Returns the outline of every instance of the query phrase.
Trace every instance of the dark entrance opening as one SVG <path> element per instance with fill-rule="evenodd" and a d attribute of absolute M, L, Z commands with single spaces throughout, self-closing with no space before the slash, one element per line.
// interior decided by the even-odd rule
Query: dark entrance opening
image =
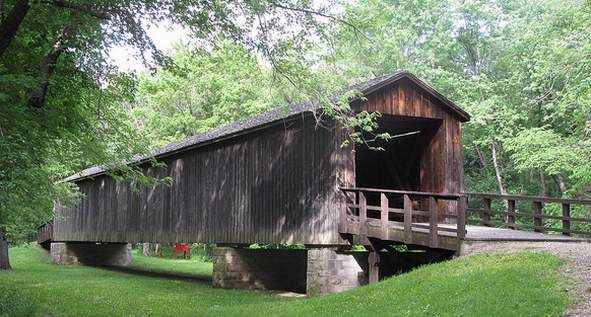
<path fill-rule="evenodd" d="M 387 141 L 373 141 L 370 145 L 382 150 L 370 149 L 367 145 L 361 144 L 356 145 L 355 156 L 356 186 L 363 188 L 392 189 L 396 190 L 421 191 L 421 162 L 423 155 L 442 123 L 442 120 L 421 118 L 384 115 L 378 119 L 379 130 L 375 133 L 389 133 L 393 138 Z M 379 205 L 380 199 L 378 195 L 367 194 L 368 204 Z M 397 208 L 402 208 L 402 198 L 390 200 L 390 207 Z M 373 137 L 367 134 L 367 140 Z"/>

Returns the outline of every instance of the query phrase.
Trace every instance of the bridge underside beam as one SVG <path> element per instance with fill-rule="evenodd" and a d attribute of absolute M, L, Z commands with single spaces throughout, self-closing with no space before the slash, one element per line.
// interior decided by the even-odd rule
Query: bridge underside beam
<path fill-rule="evenodd" d="M 131 245 L 126 243 L 100 243 L 86 242 L 82 243 L 74 242 L 52 242 L 50 248 L 51 262 L 55 264 L 78 264 L 104 266 L 126 266 L 130 264 L 132 259 L 131 250 Z"/>

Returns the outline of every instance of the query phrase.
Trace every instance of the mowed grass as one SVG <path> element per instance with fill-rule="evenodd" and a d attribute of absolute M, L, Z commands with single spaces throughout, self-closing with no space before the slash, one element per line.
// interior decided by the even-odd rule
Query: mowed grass
<path fill-rule="evenodd" d="M 272 293 L 211 288 L 209 281 L 200 281 L 211 275 L 211 264 L 198 261 L 173 260 L 136 256 L 131 268 L 155 272 L 188 274 L 199 277 L 193 281 L 175 277 L 157 277 L 107 269 L 78 266 L 60 266 L 48 264 L 46 257 L 34 246 L 14 248 L 10 249 L 14 271 L 0 273 L 0 315 L 9 316 L 261 316 L 560 316 L 568 304 L 563 277 L 557 269 L 563 264 L 561 260 L 549 254 L 525 253 L 498 255 L 478 255 L 422 267 L 411 272 L 371 285 L 341 293 L 307 299 L 289 299 L 278 297 Z"/>

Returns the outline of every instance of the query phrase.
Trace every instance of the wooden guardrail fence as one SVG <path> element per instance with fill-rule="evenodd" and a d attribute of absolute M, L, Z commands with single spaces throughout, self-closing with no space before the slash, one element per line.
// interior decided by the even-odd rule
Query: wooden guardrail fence
<path fill-rule="evenodd" d="M 469 205 L 467 209 L 468 220 L 484 226 L 503 227 L 511 229 L 530 230 L 537 232 L 557 232 L 569 236 L 573 234 L 591 236 L 591 200 L 571 199 L 565 199 L 533 196 L 507 195 L 484 193 L 466 193 Z M 555 210 L 555 214 L 545 213 L 544 207 L 550 204 L 560 205 L 560 210 Z M 572 217 L 573 207 L 577 208 L 583 215 L 578 217 Z M 527 210 L 526 205 L 531 205 L 531 211 Z M 506 207 L 506 210 L 497 210 Z M 474 207 L 475 202 L 479 205 Z M 558 222 L 560 227 L 556 228 Z M 573 226 L 574 222 L 578 226 Z"/>
<path fill-rule="evenodd" d="M 339 231 L 348 233 L 347 224 L 350 220 L 350 216 L 355 217 L 359 224 L 359 235 L 368 236 L 368 221 L 380 219 L 382 238 L 387 239 L 390 224 L 402 225 L 404 233 L 404 242 L 408 244 L 414 244 L 413 231 L 426 231 L 429 237 L 429 247 L 438 247 L 438 232 L 448 232 L 460 239 L 464 237 L 466 232 L 465 227 L 466 222 L 465 215 L 467 203 L 466 196 L 458 194 L 451 194 L 381 189 L 349 187 L 340 188 L 348 198 L 347 208 L 341 211 Z M 439 212 L 440 200 L 456 206 Z M 368 203 L 368 196 L 373 196 L 371 200 L 376 201 L 379 196 L 379 205 Z M 415 206 L 426 206 L 427 210 L 415 209 Z M 402 202 L 402 206 L 397 206 L 396 201 Z M 457 213 L 449 213 L 450 209 L 454 209 Z M 379 216 L 373 215 L 372 212 L 379 212 Z M 390 221 L 391 217 L 395 221 Z M 399 217 L 401 221 L 396 221 Z M 447 224 L 441 227 L 443 223 Z"/>

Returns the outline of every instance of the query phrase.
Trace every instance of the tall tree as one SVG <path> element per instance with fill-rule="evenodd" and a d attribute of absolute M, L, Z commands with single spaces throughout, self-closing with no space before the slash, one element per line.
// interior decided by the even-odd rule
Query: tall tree
<path fill-rule="evenodd" d="M 0 227 L 13 242 L 21 235 L 24 221 L 29 228 L 51 216 L 51 201 L 56 198 L 68 199 L 69 188 L 58 180 L 69 174 L 86 166 L 99 164 L 120 168 L 124 175 L 142 178 L 136 171 L 124 165 L 125 160 L 147 148 L 129 123 L 121 103 L 129 104 L 136 85 L 132 77 L 120 75 L 110 63 L 109 52 L 114 45 L 127 45 L 135 48 L 139 56 L 148 66 L 167 65 L 173 67 L 155 46 L 145 31 L 147 26 L 164 23 L 176 23 L 187 27 L 195 41 L 206 45 L 221 38 L 227 38 L 278 61 L 288 47 L 294 52 L 299 45 L 305 45 L 306 36 L 333 18 L 329 11 L 330 4 L 315 4 L 310 1 L 219 1 L 111 0 L 95 2 L 72 0 L 10 0 L 2 2 L 0 28 L 0 126 Z M 6 243 L 0 243 L 0 255 L 6 254 Z M 0 269 L 8 269 L 8 261 L 1 261 Z"/>

